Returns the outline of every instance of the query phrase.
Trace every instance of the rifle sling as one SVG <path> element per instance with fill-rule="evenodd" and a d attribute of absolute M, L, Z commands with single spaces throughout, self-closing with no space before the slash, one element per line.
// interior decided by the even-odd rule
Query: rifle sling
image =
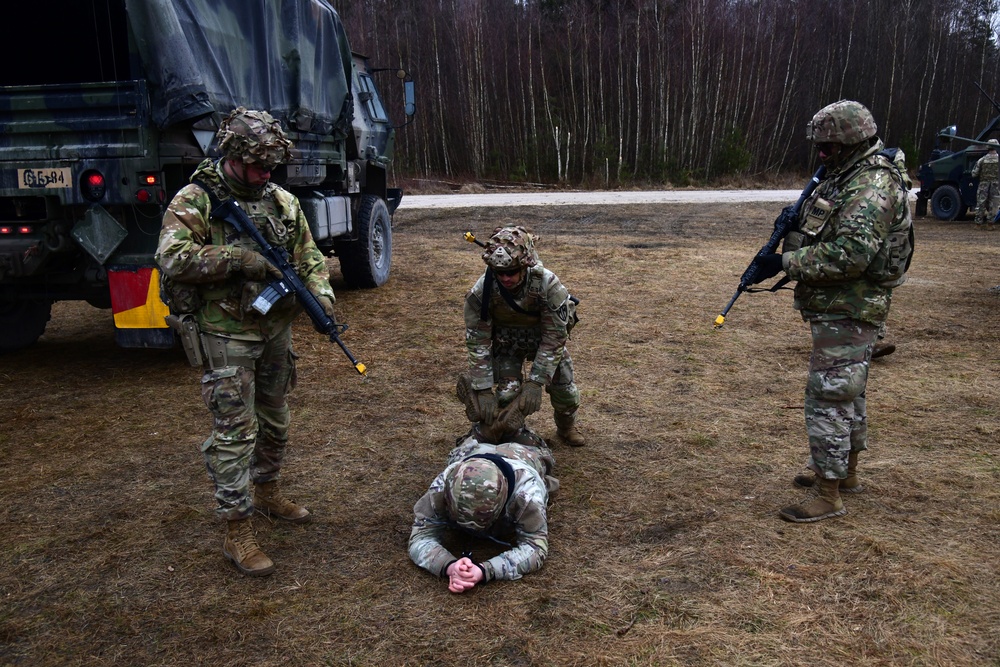
<path fill-rule="evenodd" d="M 494 280 L 494 276 L 491 268 L 487 268 L 484 279 L 481 313 L 481 321 L 488 321 L 489 304 L 493 285 L 496 284 L 497 290 L 508 306 L 516 312 L 533 317 L 541 317 L 541 311 L 528 311 L 517 304 L 510 292 L 504 288 L 502 284 Z"/>
<path fill-rule="evenodd" d="M 222 220 L 232 225 L 232 222 L 221 216 L 217 215 L 219 209 L 224 203 L 212 187 L 211 187 L 202 180 L 193 178 L 191 183 L 203 189 L 209 197 L 211 205 L 210 217 Z M 234 215 L 242 217 L 245 225 L 255 228 L 256 226 L 243 209 L 236 205 L 232 207 L 234 210 Z M 260 245 L 255 242 L 255 245 Z"/>
<path fill-rule="evenodd" d="M 200 179 L 191 179 L 191 183 L 199 187 L 206 192 L 209 197 L 211 205 L 210 217 L 216 217 L 215 214 L 218 209 L 223 203 L 212 188 Z"/>

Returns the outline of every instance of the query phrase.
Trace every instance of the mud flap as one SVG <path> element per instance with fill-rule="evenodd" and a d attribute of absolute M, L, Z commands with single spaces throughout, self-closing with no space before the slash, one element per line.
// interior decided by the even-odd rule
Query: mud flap
<path fill-rule="evenodd" d="M 166 349 L 174 347 L 176 343 L 174 332 L 169 328 L 165 320 L 170 311 L 160 298 L 159 289 L 159 271 L 154 267 L 114 266 L 108 268 L 108 281 L 115 327 L 115 338 L 118 345 L 125 348 L 157 348 Z"/>

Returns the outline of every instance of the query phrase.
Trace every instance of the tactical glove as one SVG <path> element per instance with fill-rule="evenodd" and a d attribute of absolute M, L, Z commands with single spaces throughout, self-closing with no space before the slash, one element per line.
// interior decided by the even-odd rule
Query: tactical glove
<path fill-rule="evenodd" d="M 524 418 L 519 409 L 516 400 L 503 409 L 490 426 L 480 422 L 476 427 L 478 431 L 481 441 L 497 444 L 510 441 L 524 427 Z"/>
<path fill-rule="evenodd" d="M 497 424 L 502 430 L 504 434 L 514 434 L 524 426 L 525 420 L 517 402 L 512 402 L 501 411 L 497 418 Z"/>
<path fill-rule="evenodd" d="M 334 309 L 334 300 L 332 297 L 325 295 L 315 295 L 314 293 L 315 298 L 322 308 L 325 314 L 336 324 L 337 322 Z"/>
<path fill-rule="evenodd" d="M 268 277 L 281 278 L 281 272 L 269 262 L 259 253 L 255 251 L 240 247 L 235 247 L 232 252 L 232 257 L 238 271 L 250 279 L 256 281 L 263 281 L 268 279 Z"/>
<path fill-rule="evenodd" d="M 488 425 L 492 423 L 496 416 L 498 405 L 496 397 L 491 389 L 477 390 L 476 395 L 479 408 L 479 417 L 481 422 Z"/>
<path fill-rule="evenodd" d="M 539 410 L 541 406 L 542 390 L 542 385 L 534 381 L 527 381 L 522 385 L 518 399 L 518 404 L 520 412 L 525 416 L 529 415 Z"/>
<path fill-rule="evenodd" d="M 775 253 L 765 255 L 757 260 L 758 271 L 753 284 L 756 284 L 775 276 L 783 270 L 782 261 L 782 255 Z"/>

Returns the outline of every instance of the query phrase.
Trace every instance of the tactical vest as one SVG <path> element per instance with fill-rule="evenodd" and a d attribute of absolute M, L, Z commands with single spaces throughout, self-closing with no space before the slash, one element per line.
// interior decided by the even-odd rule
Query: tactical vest
<path fill-rule="evenodd" d="M 876 163 L 863 166 L 859 172 L 868 169 L 883 168 L 890 169 L 901 190 L 904 203 L 903 215 L 894 219 L 890 227 L 888 235 L 875 257 L 866 269 L 866 275 L 875 283 L 882 287 L 895 287 L 905 282 L 906 274 L 911 264 L 915 241 L 907 185 L 908 179 L 905 174 L 905 164 L 902 151 L 896 148 L 887 148 L 875 155 Z"/>
<path fill-rule="evenodd" d="M 519 305 L 513 295 L 495 280 L 492 269 L 487 268 L 484 278 L 481 305 L 480 319 L 484 322 L 490 321 L 490 305 L 494 288 L 513 313 L 501 313 L 500 317 L 493 317 L 495 326 L 502 328 L 511 328 L 530 327 L 538 325 L 542 311 L 529 311 Z M 543 304 L 547 303 L 547 296 L 542 289 L 542 275 L 529 269 L 526 276 L 525 299 Z M 566 305 L 568 310 L 566 330 L 568 335 L 579 320 L 576 310 L 579 299 L 569 294 Z"/>

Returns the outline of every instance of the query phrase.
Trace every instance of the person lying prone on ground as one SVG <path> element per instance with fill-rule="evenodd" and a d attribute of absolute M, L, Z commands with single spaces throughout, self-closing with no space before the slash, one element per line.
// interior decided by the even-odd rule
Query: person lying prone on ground
<path fill-rule="evenodd" d="M 409 554 L 414 563 L 436 576 L 448 579 L 450 592 L 462 593 L 480 584 L 494 580 L 515 580 L 541 567 L 548 553 L 547 505 L 549 497 L 558 487 L 558 480 L 550 476 L 554 463 L 551 451 L 541 443 L 538 447 L 509 442 L 497 445 L 478 441 L 473 431 L 459 439 L 457 447 L 449 454 L 447 467 L 435 479 L 428 490 L 414 506 L 415 517 L 409 541 Z M 475 562 L 467 553 L 458 558 L 442 545 L 442 539 L 453 529 L 510 546 L 508 550 L 483 562 Z"/>

